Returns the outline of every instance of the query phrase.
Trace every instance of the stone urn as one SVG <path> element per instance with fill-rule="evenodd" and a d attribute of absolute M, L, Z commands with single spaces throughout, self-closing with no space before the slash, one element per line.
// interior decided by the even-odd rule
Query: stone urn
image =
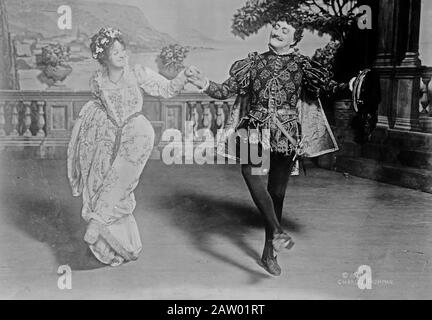
<path fill-rule="evenodd" d="M 72 67 L 68 65 L 55 65 L 57 66 L 48 65 L 43 69 L 43 73 L 45 77 L 49 80 L 50 84 L 50 86 L 61 86 L 63 81 L 72 73 Z"/>

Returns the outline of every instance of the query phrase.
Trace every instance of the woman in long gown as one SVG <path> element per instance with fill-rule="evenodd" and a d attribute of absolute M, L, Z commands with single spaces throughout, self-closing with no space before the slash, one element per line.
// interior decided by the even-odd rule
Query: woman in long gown
<path fill-rule="evenodd" d="M 143 89 L 147 94 L 167 98 L 175 96 L 182 90 L 187 81 L 184 70 L 171 82 L 150 69 L 137 65 L 133 69 L 129 68 L 123 39 L 119 30 L 104 27 L 92 39 L 91 47 L 93 57 L 101 63 L 102 69 L 93 75 L 90 84 L 94 99 L 85 104 L 81 111 L 73 129 L 68 149 L 68 176 L 74 196 L 83 196 L 82 216 L 88 224 L 84 239 L 97 259 L 106 265 L 117 266 L 124 262 L 137 259 L 142 247 L 139 232 L 133 214 L 136 204 L 133 192 L 139 181 L 140 175 L 152 151 L 154 143 L 154 131 L 151 124 L 142 113 L 143 100 L 140 90 Z"/>

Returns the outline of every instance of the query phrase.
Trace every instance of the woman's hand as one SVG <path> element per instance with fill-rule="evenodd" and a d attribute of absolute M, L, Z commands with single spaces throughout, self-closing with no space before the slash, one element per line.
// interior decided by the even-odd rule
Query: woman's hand
<path fill-rule="evenodd" d="M 206 88 L 208 84 L 208 80 L 200 71 L 197 67 L 193 66 L 189 66 L 185 71 L 185 74 L 189 82 L 196 86 L 197 88 L 202 90 Z"/>
<path fill-rule="evenodd" d="M 195 76 L 200 73 L 199 69 L 197 67 L 193 66 L 190 66 L 185 69 L 185 73 L 186 77 L 190 78 L 191 77 Z"/>

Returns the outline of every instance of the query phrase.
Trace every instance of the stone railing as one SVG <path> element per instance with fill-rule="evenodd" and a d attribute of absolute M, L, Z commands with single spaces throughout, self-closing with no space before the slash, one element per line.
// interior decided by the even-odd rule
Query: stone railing
<path fill-rule="evenodd" d="M 65 156 L 65 152 L 73 125 L 83 105 L 92 98 L 90 92 L 56 91 L 0 91 L 0 150 L 30 154 L 34 157 L 48 158 Z M 172 99 L 161 99 L 144 95 L 144 114 L 151 121 L 156 133 L 155 146 L 159 145 L 163 131 L 167 129 L 176 129 L 185 134 L 187 122 L 191 124 L 191 129 L 195 139 L 199 139 L 198 132 L 202 129 L 209 129 L 213 134 L 226 123 L 230 108 L 235 100 L 216 101 L 203 94 L 195 93 L 183 93 Z"/>
<path fill-rule="evenodd" d="M 422 75 L 420 87 L 419 115 L 419 119 L 420 127 L 421 131 L 428 133 L 432 133 L 432 80 L 431 82 L 432 74 L 432 67 L 426 67 L 423 72 Z"/>
<path fill-rule="evenodd" d="M 432 133 L 432 109 L 431 111 L 432 83 L 431 79 L 432 73 L 432 67 L 422 66 L 409 67 L 405 66 L 376 66 L 374 70 L 376 71 L 380 78 L 381 96 L 381 102 L 378 109 L 378 126 L 384 129 L 400 131 L 426 133 Z"/>

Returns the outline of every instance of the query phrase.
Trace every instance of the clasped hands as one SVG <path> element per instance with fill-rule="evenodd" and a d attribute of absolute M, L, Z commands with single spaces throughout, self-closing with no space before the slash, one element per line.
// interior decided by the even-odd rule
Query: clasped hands
<path fill-rule="evenodd" d="M 207 86 L 208 82 L 208 80 L 201 72 L 197 67 L 193 66 L 190 66 L 185 69 L 184 73 L 187 78 L 188 82 L 192 83 L 194 85 L 199 89 L 203 89 Z"/>

